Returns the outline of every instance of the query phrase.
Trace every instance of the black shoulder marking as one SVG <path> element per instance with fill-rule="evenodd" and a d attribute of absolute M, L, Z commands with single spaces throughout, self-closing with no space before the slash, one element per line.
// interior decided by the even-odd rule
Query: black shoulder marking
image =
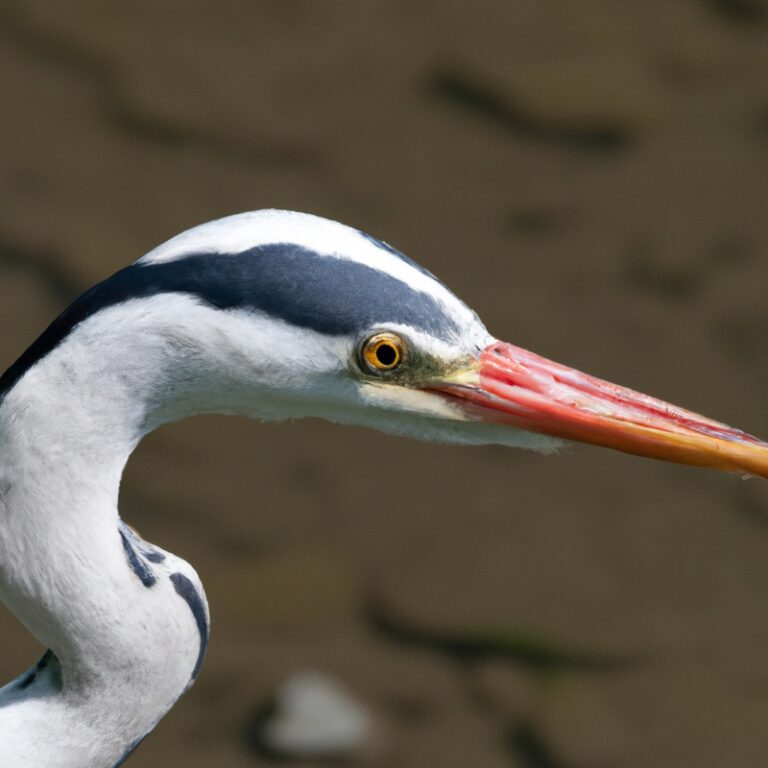
<path fill-rule="evenodd" d="M 194 617 L 200 636 L 200 644 L 198 656 L 191 677 L 191 681 L 195 680 L 198 674 L 206 652 L 209 634 L 207 615 L 204 603 L 197 590 L 189 578 L 179 572 L 171 574 L 170 578 L 176 591 L 187 603 Z"/>
<path fill-rule="evenodd" d="M 26 674 L 22 680 L 17 683 L 16 688 L 18 690 L 24 690 L 30 686 L 35 680 L 37 674 L 36 670 L 32 670 Z"/>
<path fill-rule="evenodd" d="M 119 525 L 131 542 L 134 548 L 144 559 L 156 564 L 163 563 L 166 559 L 166 555 L 157 549 L 149 542 L 140 537 L 136 531 L 121 520 Z"/>
<path fill-rule="evenodd" d="M 324 255 L 292 243 L 278 243 L 255 247 L 237 254 L 200 253 L 167 262 L 135 264 L 122 270 L 85 293 L 66 309 L 0 378 L 0 396 L 8 392 L 31 367 L 55 348 L 78 324 L 102 310 L 129 300 L 167 293 L 186 293 L 217 309 L 243 309 L 263 312 L 292 324 L 330 335 L 358 334 L 374 326 L 390 322 L 409 325 L 441 338 L 449 338 L 460 330 L 456 322 L 434 298 L 381 271 L 350 260 Z M 419 266 L 387 246 L 379 244 L 414 266 Z"/>
<path fill-rule="evenodd" d="M 20 680 L 16 687 L 17 690 L 25 690 L 32 684 L 40 673 L 44 671 L 53 657 L 53 653 L 49 648 L 37 663 L 33 669 L 29 671 L 22 680 Z"/>
<path fill-rule="evenodd" d="M 157 579 L 155 575 L 143 559 L 137 552 L 133 545 L 133 537 L 128 528 L 121 522 L 118 529 L 121 538 L 124 551 L 129 565 L 144 586 L 150 588 L 156 583 Z"/>
<path fill-rule="evenodd" d="M 118 768 L 123 765 L 126 761 L 133 753 L 144 740 L 147 736 L 145 735 L 131 743 L 124 754 L 118 760 L 113 766 L 113 768 Z"/>

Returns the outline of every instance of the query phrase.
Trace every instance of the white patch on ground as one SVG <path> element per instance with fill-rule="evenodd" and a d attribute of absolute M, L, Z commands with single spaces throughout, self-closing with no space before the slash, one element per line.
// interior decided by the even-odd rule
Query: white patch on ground
<path fill-rule="evenodd" d="M 335 681 L 324 675 L 313 672 L 303 672 L 296 674 L 281 684 L 275 695 L 276 712 L 273 717 L 265 722 L 261 734 L 264 744 L 272 753 L 288 758 L 341 758 L 360 751 L 369 743 L 373 734 L 373 721 L 366 709 Z"/>

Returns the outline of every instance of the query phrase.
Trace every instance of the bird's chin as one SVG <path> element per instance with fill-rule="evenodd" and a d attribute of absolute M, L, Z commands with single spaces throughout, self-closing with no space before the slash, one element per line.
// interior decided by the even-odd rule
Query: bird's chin
<path fill-rule="evenodd" d="M 449 394 L 427 389 L 415 389 L 378 383 L 364 385 L 361 389 L 361 395 L 364 405 L 352 418 L 348 410 L 343 414 L 327 416 L 333 421 L 351 423 L 369 427 L 387 433 L 432 442 L 469 445 L 499 445 L 529 449 L 544 453 L 552 453 L 563 445 L 562 441 L 552 436 L 533 433 L 505 424 L 479 420 L 471 407 L 467 408 L 463 401 Z"/>

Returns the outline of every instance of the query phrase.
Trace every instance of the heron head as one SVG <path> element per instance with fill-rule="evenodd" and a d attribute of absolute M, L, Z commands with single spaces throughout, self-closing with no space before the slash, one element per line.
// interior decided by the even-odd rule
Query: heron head
<path fill-rule="evenodd" d="M 249 376 L 258 392 L 258 415 L 277 418 L 316 416 L 424 439 L 473 444 L 496 443 L 549 451 L 565 440 L 583 441 L 641 455 L 751 474 L 768 475 L 768 445 L 744 433 L 648 396 L 605 382 L 491 337 L 479 317 L 433 275 L 390 246 L 352 228 L 314 216 L 278 211 L 266 211 L 231 217 L 190 230 L 148 254 L 139 264 L 150 270 L 177 272 L 182 283 L 196 273 L 197 292 L 211 305 L 230 310 L 245 324 L 234 335 L 254 348 L 238 347 L 237 354 L 254 366 Z"/>
<path fill-rule="evenodd" d="M 582 441 L 641 455 L 755 475 L 768 475 L 768 444 L 735 429 L 645 395 L 605 382 L 493 338 L 476 314 L 433 275 L 390 246 L 352 228 L 316 216 L 282 211 L 263 211 L 224 218 L 183 232 L 84 294 L 65 311 L 0 379 L 0 398 L 33 369 L 41 391 L 47 392 L 54 380 L 66 389 L 79 376 L 78 408 L 101 408 L 111 419 L 121 402 L 141 433 L 163 422 L 201 411 L 234 412 L 270 419 L 315 416 L 423 439 L 470 444 L 494 443 L 550 451 L 564 440 Z"/>

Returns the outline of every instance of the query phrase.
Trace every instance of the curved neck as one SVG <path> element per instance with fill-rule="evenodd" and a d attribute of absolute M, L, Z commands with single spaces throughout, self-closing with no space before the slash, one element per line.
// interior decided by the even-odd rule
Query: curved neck
<path fill-rule="evenodd" d="M 96 330 L 83 327 L 36 364 L 0 401 L 0 596 L 41 642 L 54 649 L 63 662 L 70 660 L 72 669 L 85 670 L 96 660 L 101 664 L 102 654 L 93 654 L 94 646 L 106 648 L 113 639 L 115 623 L 109 614 L 120 610 L 117 590 L 130 584 L 118 534 L 118 497 L 120 480 L 128 457 L 146 430 L 153 394 L 163 382 L 147 374 L 153 355 L 146 336 L 138 333 L 131 344 L 126 337 L 105 339 Z"/>
<path fill-rule="evenodd" d="M 52 740 L 52 754 L 43 761 L 47 766 L 111 765 L 138 739 L 145 735 L 188 687 L 197 672 L 207 638 L 207 609 L 198 577 L 188 564 L 139 540 L 120 524 L 117 504 L 121 474 L 140 437 L 160 423 L 198 411 L 206 396 L 188 374 L 195 357 L 193 345 L 186 347 L 156 323 L 120 325 L 122 308 L 115 308 L 110 337 L 85 324 L 26 373 L 0 401 L 0 598 L 40 641 L 55 653 L 61 690 L 36 684 L 22 685 L 24 677 L 0 691 L 0 765 L 17 766 L 11 732 L 24 735 L 26 755 L 34 738 L 39 746 Z M 79 740 L 98 752 L 91 762 L 53 746 L 57 723 L 66 732 L 86 729 Z M 58 706 L 41 734 L 35 730 L 53 693 L 67 705 Z"/>
<path fill-rule="evenodd" d="M 101 424 L 81 399 L 68 388 L 47 387 L 44 391 L 24 380 L 0 403 L 0 597 L 42 644 L 54 649 L 60 658 L 69 660 L 71 669 L 84 670 L 101 655 L 93 656 L 94 646 L 107 647 L 113 639 L 113 611 L 119 610 L 114 589 L 125 584 L 124 559 L 119 554 L 117 497 L 122 470 L 136 442 L 114 411 Z M 104 619 L 102 638 L 98 626 Z M 107 416 L 106 407 L 99 416 Z"/>

